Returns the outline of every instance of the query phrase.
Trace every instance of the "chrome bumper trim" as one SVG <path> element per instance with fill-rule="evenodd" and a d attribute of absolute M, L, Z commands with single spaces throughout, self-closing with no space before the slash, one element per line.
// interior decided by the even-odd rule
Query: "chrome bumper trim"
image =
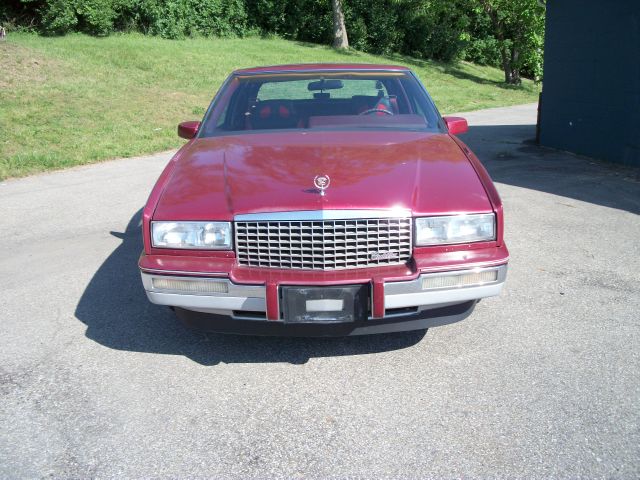
<path fill-rule="evenodd" d="M 222 310 L 227 311 L 240 310 L 262 312 L 266 312 L 266 287 L 259 285 L 238 285 L 225 278 L 205 277 L 188 277 L 172 276 L 171 278 L 188 281 L 226 283 L 228 293 L 192 293 L 188 292 L 153 288 L 153 278 L 167 278 L 167 275 L 158 275 L 141 272 L 142 282 L 148 298 L 152 303 L 195 310 Z"/>
<path fill-rule="evenodd" d="M 457 303 L 499 295 L 505 282 L 507 271 L 507 263 L 500 266 L 467 270 L 440 272 L 420 275 L 417 279 L 406 282 L 395 282 L 385 283 L 385 309 L 412 307 L 421 307 Z M 468 286 L 422 289 L 422 282 L 424 278 L 440 276 L 450 276 L 486 272 L 489 271 L 497 271 L 497 279 L 493 282 Z"/>
<path fill-rule="evenodd" d="M 426 309 L 475 300 L 500 294 L 507 274 L 507 264 L 498 266 L 483 268 L 422 274 L 416 280 L 401 282 L 389 282 L 384 284 L 384 310 L 399 308 L 415 307 Z M 171 278 L 190 281 L 226 283 L 228 293 L 194 293 L 157 289 L 153 285 L 153 278 L 167 278 L 167 275 L 159 275 L 141 272 L 142 281 L 148 298 L 152 303 L 183 308 L 189 310 L 230 315 L 235 311 L 266 312 L 266 287 L 261 285 L 243 285 L 235 284 L 226 278 L 215 277 L 171 276 Z M 461 275 L 497 270 L 497 278 L 494 282 L 469 286 L 422 289 L 422 279 L 427 277 Z M 388 317 L 396 316 L 392 314 Z"/>

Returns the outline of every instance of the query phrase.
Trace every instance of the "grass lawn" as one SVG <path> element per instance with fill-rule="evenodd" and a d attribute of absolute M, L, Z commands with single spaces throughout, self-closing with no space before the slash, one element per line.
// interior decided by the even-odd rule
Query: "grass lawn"
<path fill-rule="evenodd" d="M 47 38 L 29 34 L 10 33 L 6 42 L 0 43 L 0 179 L 120 157 L 132 156 L 175 148 L 183 142 L 175 135 L 178 121 L 200 119 L 219 85 L 233 69 L 264 64 L 323 62 L 393 63 L 408 65 L 418 73 L 443 113 L 533 102 L 537 100 L 538 87 L 527 81 L 520 88 L 501 85 L 501 70 L 464 63 L 453 66 L 398 56 L 377 56 L 356 52 L 339 52 L 327 47 L 277 39 L 193 39 L 178 41 L 128 34 L 99 38 L 76 34 L 55 38 Z"/>

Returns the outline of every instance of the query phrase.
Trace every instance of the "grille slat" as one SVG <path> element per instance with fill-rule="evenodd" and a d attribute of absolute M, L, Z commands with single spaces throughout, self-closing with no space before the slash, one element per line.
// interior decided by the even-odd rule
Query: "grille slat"
<path fill-rule="evenodd" d="M 239 264 L 258 267 L 323 270 L 336 270 L 401 264 L 410 259 L 412 250 L 412 223 L 410 218 L 383 218 L 379 219 L 361 219 L 306 221 L 235 221 L 235 231 L 236 253 Z M 395 254 L 390 258 L 377 258 L 376 255 Z"/>

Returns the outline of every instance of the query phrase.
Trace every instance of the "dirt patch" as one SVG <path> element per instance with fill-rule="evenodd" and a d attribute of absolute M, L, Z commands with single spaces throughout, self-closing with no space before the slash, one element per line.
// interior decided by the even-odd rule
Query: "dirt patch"
<path fill-rule="evenodd" d="M 0 45 L 0 89 L 13 87 L 27 83 L 42 83 L 46 82 L 50 75 L 62 68 L 62 62 L 56 61 L 45 57 L 41 54 L 31 49 L 3 41 Z"/>

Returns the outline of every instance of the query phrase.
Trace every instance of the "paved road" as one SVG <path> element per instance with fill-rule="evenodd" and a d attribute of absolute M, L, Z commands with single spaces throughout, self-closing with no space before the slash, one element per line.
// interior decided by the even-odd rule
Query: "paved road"
<path fill-rule="evenodd" d="M 0 231 L 4 246 L 0 264 L 0 477 L 347 477 L 590 477 L 637 478 L 640 474 L 640 183 L 637 172 L 523 144 L 534 135 L 535 107 L 528 106 L 469 113 L 471 128 L 465 139 L 486 163 L 497 184 L 506 205 L 507 238 L 513 259 L 504 295 L 481 302 L 472 317 L 461 323 L 417 333 L 342 339 L 278 339 L 195 334 L 179 325 L 168 310 L 147 303 L 134 266 L 140 247 L 139 210 L 169 154 L 118 161 L 0 183 Z"/>

